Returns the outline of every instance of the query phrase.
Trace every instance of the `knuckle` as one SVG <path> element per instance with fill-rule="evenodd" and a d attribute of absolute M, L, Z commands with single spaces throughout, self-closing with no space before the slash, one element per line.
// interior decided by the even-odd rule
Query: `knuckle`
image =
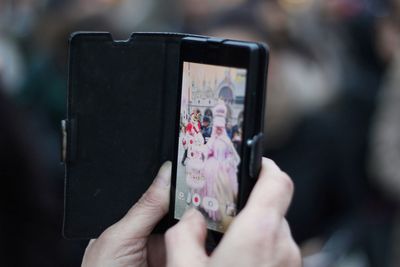
<path fill-rule="evenodd" d="M 263 158 L 262 163 L 262 165 L 263 169 L 268 171 L 269 172 L 276 172 L 281 170 L 277 164 L 271 159 L 267 158 Z"/>
<path fill-rule="evenodd" d="M 149 190 L 144 193 L 140 199 L 139 202 L 140 205 L 151 206 L 157 206 L 158 203 L 157 198 L 154 192 L 154 191 Z"/>
<path fill-rule="evenodd" d="M 294 190 L 294 184 L 292 180 L 288 174 L 282 171 L 281 171 L 279 175 L 279 180 L 282 186 L 283 193 L 286 195 L 289 194 L 293 194 Z"/>
<path fill-rule="evenodd" d="M 276 163 L 272 159 L 264 157 L 263 156 L 262 161 L 263 165 L 268 166 L 275 166 L 277 167 Z"/>
<path fill-rule="evenodd" d="M 139 206 L 146 208 L 161 210 L 163 213 L 163 214 L 168 212 L 168 207 L 165 207 L 165 205 L 162 205 L 159 194 L 158 194 L 157 190 L 149 190 L 145 192 L 139 200 L 137 204 Z"/>

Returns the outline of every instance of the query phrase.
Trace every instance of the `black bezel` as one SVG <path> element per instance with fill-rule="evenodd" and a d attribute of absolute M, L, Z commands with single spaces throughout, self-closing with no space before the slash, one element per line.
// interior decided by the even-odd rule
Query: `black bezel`
<path fill-rule="evenodd" d="M 244 114 L 242 143 L 238 176 L 239 188 L 237 204 L 238 212 L 243 208 L 250 192 L 255 182 L 256 178 L 249 175 L 250 153 L 249 148 L 246 143 L 263 130 L 262 127 L 265 93 L 265 75 L 267 59 L 266 56 L 266 49 L 262 44 L 227 40 L 221 40 L 217 42 L 213 39 L 188 37 L 183 39 L 181 45 L 178 94 L 177 101 L 176 118 L 180 118 L 180 111 L 183 62 L 190 62 L 229 67 L 241 68 L 247 70 L 244 108 Z M 179 119 L 177 119 L 175 127 L 174 154 L 172 169 L 171 189 L 170 198 L 170 211 L 169 213 L 171 225 L 180 221 L 174 218 L 177 165 L 178 161 Z M 208 229 L 208 245 L 215 246 L 222 237 L 223 233 Z"/>

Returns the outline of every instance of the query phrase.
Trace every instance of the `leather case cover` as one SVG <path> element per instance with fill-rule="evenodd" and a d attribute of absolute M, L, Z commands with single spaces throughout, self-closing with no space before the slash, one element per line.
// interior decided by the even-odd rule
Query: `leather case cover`
<path fill-rule="evenodd" d="M 64 236 L 68 238 L 95 238 L 106 228 L 120 219 L 145 191 L 153 180 L 161 164 L 173 157 L 173 141 L 178 88 L 180 40 L 187 35 L 163 33 L 134 33 L 127 41 L 114 41 L 110 33 L 91 33 L 77 32 L 70 37 L 69 76 L 67 107 L 67 117 L 65 124 L 66 151 L 64 160 L 66 169 L 65 190 Z M 160 232 L 166 227 L 165 221 L 157 227 Z"/>

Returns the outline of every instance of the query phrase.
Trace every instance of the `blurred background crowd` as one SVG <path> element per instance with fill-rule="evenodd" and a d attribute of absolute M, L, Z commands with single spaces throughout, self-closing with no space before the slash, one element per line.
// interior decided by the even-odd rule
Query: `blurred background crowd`
<path fill-rule="evenodd" d="M 1 187 L 0 254 L 2 266 L 79 266 L 87 242 L 64 240 L 61 235 L 63 204 L 63 167 L 60 163 L 60 120 L 65 117 L 66 105 L 68 39 L 71 32 L 79 30 L 98 30 L 111 32 L 115 39 L 127 39 L 132 31 L 177 31 L 247 40 L 267 42 L 271 48 L 265 128 L 266 136 L 264 155 L 271 158 L 293 178 L 296 189 L 292 205 L 287 216 L 295 239 L 301 247 L 306 266 L 375 267 L 400 266 L 400 0 L 129 0 L 0 0 L 0 169 Z"/>

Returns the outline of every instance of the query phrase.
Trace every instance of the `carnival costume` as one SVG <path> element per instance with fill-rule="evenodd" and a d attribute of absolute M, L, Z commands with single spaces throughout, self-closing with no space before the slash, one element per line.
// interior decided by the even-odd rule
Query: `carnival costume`
<path fill-rule="evenodd" d="M 204 163 L 204 176 L 206 180 L 206 187 L 203 191 L 203 196 L 211 197 L 217 199 L 219 206 L 219 210 L 212 210 L 205 207 L 204 208 L 211 219 L 215 221 L 220 221 L 222 216 L 225 215 L 232 216 L 232 209 L 236 210 L 236 200 L 238 191 L 237 168 L 240 162 L 240 158 L 233 145 L 233 144 L 226 131 L 226 119 L 227 109 L 224 101 L 220 101 L 214 108 L 213 111 L 214 116 L 213 125 L 211 136 L 206 144 L 208 153 L 207 151 L 206 159 Z"/>
<path fill-rule="evenodd" d="M 183 144 L 186 150 L 187 148 L 186 171 L 186 183 L 189 188 L 187 203 L 191 203 L 191 198 L 194 193 L 202 194 L 202 191 L 205 186 L 205 179 L 203 173 L 205 149 L 204 143 L 204 139 L 201 132 L 201 126 L 199 121 L 198 114 L 192 113 L 190 120 L 186 128 L 186 134 L 183 140 Z"/>

